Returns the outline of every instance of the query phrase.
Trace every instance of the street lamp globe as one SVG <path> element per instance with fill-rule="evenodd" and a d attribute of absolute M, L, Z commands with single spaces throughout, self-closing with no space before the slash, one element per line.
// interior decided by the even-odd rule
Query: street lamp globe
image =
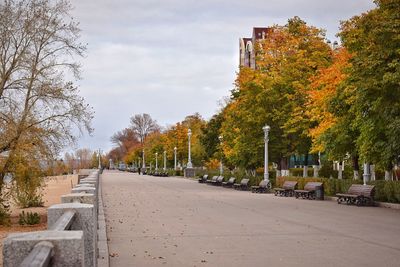
<path fill-rule="evenodd" d="M 265 131 L 263 132 L 267 134 L 270 130 L 270 126 L 269 125 L 265 125 L 262 129 Z"/>

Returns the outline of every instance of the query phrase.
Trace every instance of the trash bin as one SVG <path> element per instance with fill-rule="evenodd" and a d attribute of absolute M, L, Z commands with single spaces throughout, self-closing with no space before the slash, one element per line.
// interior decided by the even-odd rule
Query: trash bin
<path fill-rule="evenodd" d="M 316 200 L 324 200 L 324 189 L 323 185 L 319 186 L 316 186 L 315 189 Z"/>

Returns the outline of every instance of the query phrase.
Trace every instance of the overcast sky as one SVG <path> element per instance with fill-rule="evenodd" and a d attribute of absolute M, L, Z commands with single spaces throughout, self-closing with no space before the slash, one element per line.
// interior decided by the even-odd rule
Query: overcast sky
<path fill-rule="evenodd" d="M 289 17 L 298 16 L 311 25 L 326 29 L 328 39 L 334 41 L 340 22 L 375 7 L 371 0 L 207 0 L 71 0 L 74 7 L 73 16 L 81 23 L 82 35 L 82 42 L 89 43 L 87 57 L 81 61 L 83 68 L 83 79 L 78 82 L 82 94 L 96 112 L 93 124 L 95 131 L 93 137 L 83 136 L 80 140 L 78 146 L 107 151 L 112 147 L 110 140 L 111 135 L 129 125 L 129 119 L 133 114 L 148 113 L 163 126 L 170 125 L 182 120 L 188 115 L 198 112 L 207 120 L 219 109 L 219 101 L 229 94 L 234 82 L 239 60 L 239 37 L 251 37 L 252 28 L 286 23 Z"/>

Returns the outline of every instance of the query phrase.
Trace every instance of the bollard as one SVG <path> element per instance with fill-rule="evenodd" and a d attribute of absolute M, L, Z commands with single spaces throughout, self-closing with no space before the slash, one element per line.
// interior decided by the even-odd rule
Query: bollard
<path fill-rule="evenodd" d="M 96 255 L 97 255 L 96 251 L 97 243 L 96 245 L 97 237 L 97 218 L 95 218 L 96 212 L 95 214 L 94 205 L 90 204 L 74 203 L 65 203 L 61 204 L 53 205 L 48 208 L 48 228 L 51 228 L 53 225 L 64 212 L 68 210 L 74 210 L 76 213 L 74 221 L 71 226 L 70 230 L 83 230 L 84 244 L 85 266 L 96 266 L 97 260 Z"/>
<path fill-rule="evenodd" d="M 94 184 L 84 183 L 80 183 L 82 184 L 78 184 L 74 187 L 93 187 L 94 189 L 95 185 Z"/>
<path fill-rule="evenodd" d="M 93 187 L 76 187 L 71 190 L 71 193 L 83 193 L 96 194 L 96 189 Z"/>
<path fill-rule="evenodd" d="M 9 267 L 20 266 L 24 259 L 27 257 L 37 244 L 43 241 L 49 241 L 54 247 L 51 262 L 53 267 L 72 266 L 85 266 L 84 259 L 84 242 L 83 231 L 36 231 L 38 232 L 19 233 L 9 234 L 3 244 L 3 261 L 4 267 Z"/>
<path fill-rule="evenodd" d="M 94 194 L 84 193 L 72 193 L 70 194 L 62 195 L 61 198 L 61 203 L 71 203 L 75 202 L 80 203 L 97 205 L 97 203 L 95 203 L 95 196 Z"/>

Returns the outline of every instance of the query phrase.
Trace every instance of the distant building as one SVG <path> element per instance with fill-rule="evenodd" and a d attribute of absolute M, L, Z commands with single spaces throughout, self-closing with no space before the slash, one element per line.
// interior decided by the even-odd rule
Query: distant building
<path fill-rule="evenodd" d="M 255 69 L 257 68 L 256 59 L 256 50 L 254 49 L 259 41 L 267 38 L 268 34 L 271 30 L 271 28 L 265 27 L 254 27 L 253 30 L 252 37 L 250 38 L 240 38 L 239 40 L 240 54 L 240 64 L 241 68 L 243 66 Z"/>

